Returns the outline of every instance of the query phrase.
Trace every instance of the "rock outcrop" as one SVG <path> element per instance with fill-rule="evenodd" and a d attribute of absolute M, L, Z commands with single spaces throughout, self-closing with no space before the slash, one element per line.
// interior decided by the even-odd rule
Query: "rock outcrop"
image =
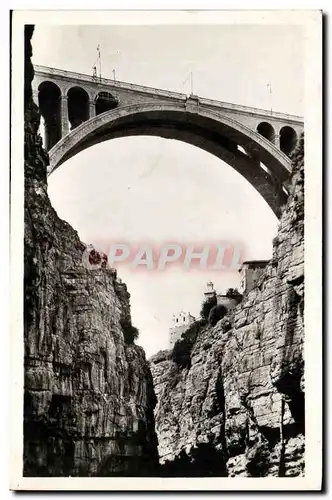
<path fill-rule="evenodd" d="M 192 346 L 188 347 L 189 355 L 181 365 L 171 351 L 162 351 L 150 359 L 157 400 L 155 415 L 162 474 L 168 476 L 210 475 L 215 476 L 295 476 L 304 474 L 304 366 L 302 352 L 303 343 L 304 273 L 304 184 L 303 137 L 299 147 L 293 156 L 293 171 L 289 197 L 280 222 L 278 234 L 273 243 L 273 257 L 254 289 L 247 294 L 236 308 L 214 326 L 202 325 Z"/>
<path fill-rule="evenodd" d="M 150 369 L 142 349 L 126 339 L 123 324 L 130 325 L 129 293 L 114 271 L 105 265 L 97 270 L 88 270 L 81 260 L 86 247 L 71 226 L 59 219 L 48 198 L 46 171 L 48 158 L 43 149 L 38 131 L 40 117 L 38 109 L 32 100 L 31 87 L 33 68 L 30 58 L 33 26 L 26 26 L 25 67 L 25 208 L 24 343 L 25 347 L 24 418 L 24 476 L 151 476 L 157 473 L 158 462 L 153 410 L 156 403 Z"/>

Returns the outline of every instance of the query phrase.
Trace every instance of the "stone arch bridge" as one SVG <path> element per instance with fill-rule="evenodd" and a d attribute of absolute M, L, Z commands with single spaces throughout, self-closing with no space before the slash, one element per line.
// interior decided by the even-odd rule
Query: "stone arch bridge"
<path fill-rule="evenodd" d="M 180 140 L 196 146 L 213 154 L 233 167 L 254 186 L 279 218 L 281 206 L 286 202 L 288 191 L 288 181 L 291 169 L 289 156 L 295 148 L 304 129 L 303 118 L 291 115 L 217 101 L 201 97 L 148 87 L 36 65 L 33 83 L 33 96 L 44 120 L 45 132 L 45 145 L 50 157 L 49 174 L 79 152 L 93 145 L 113 138 L 137 135 L 151 135 Z"/>

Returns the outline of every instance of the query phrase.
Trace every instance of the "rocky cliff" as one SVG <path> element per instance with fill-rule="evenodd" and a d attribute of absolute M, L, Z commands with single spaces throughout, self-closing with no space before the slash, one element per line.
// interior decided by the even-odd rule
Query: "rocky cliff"
<path fill-rule="evenodd" d="M 273 243 L 273 258 L 255 287 L 236 308 L 213 327 L 208 324 L 199 324 L 193 342 L 186 345 L 187 352 L 178 360 L 171 351 L 160 352 L 151 359 L 151 366 L 157 398 L 155 416 L 162 473 L 167 476 L 209 475 L 214 476 L 295 476 L 304 474 L 304 367 L 302 353 L 303 339 L 304 275 L 304 241 L 303 230 L 304 206 L 303 137 L 293 157 L 293 171 L 289 197 L 280 222 L 278 234 Z"/>
<path fill-rule="evenodd" d="M 81 260 L 85 247 L 71 226 L 59 219 L 48 198 L 46 171 L 48 158 L 42 147 L 38 133 L 39 113 L 31 97 L 31 85 L 33 70 L 30 58 L 33 27 L 27 25 L 25 45 L 25 209 L 24 342 L 25 347 L 24 424 L 24 476 L 148 476 L 156 474 L 158 459 L 153 410 L 155 402 L 151 373 L 143 350 L 128 339 L 128 327 L 131 323 L 129 297 L 126 287 L 106 265 L 96 270 L 88 270 Z"/>

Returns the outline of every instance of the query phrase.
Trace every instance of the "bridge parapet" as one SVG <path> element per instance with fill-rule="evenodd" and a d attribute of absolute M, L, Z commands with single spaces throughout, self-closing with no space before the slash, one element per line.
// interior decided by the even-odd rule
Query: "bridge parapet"
<path fill-rule="evenodd" d="M 131 83 L 122 81 L 96 77 L 75 72 L 58 69 L 54 68 L 50 68 L 45 66 L 35 65 L 35 76 L 38 81 L 48 79 L 59 82 L 65 89 L 68 85 L 77 84 L 85 85 L 94 92 L 104 88 L 118 90 L 124 90 L 138 92 L 145 94 L 152 95 L 174 99 L 185 100 L 187 96 L 182 93 L 151 87 Z"/>
<path fill-rule="evenodd" d="M 257 144 L 262 144 L 262 138 L 273 146 L 286 155 L 290 155 L 295 148 L 304 129 L 304 123 L 302 117 L 252 107 L 219 101 L 202 97 L 115 80 L 59 69 L 36 65 L 33 86 L 33 96 L 40 108 L 44 121 L 44 144 L 47 150 L 54 149 L 55 145 L 85 122 L 92 121 L 95 127 L 94 117 L 113 110 L 125 110 L 129 106 L 153 106 L 161 111 L 165 105 L 171 105 L 183 107 L 186 112 L 215 114 L 219 117 L 227 119 L 233 124 L 233 131 L 237 129 L 237 124 L 243 126 L 255 134 L 251 138 Z M 226 141 L 229 148 L 233 138 L 228 137 Z M 254 151 L 250 151 L 254 160 L 258 161 Z M 249 154 L 244 148 L 243 153 Z M 165 136 L 163 130 L 161 135 Z"/>

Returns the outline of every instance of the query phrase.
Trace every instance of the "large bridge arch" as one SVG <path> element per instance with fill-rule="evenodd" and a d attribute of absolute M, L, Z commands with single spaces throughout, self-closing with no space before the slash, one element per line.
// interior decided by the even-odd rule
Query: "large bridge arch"
<path fill-rule="evenodd" d="M 105 112 L 81 124 L 57 143 L 49 152 L 50 160 L 49 175 L 67 160 L 84 150 L 98 143 L 114 138 L 138 135 L 151 135 L 183 141 L 207 151 L 221 159 L 230 165 L 251 183 L 268 204 L 278 218 L 280 217 L 281 207 L 285 202 L 287 197 L 285 190 L 291 169 L 291 164 L 289 158 L 272 144 L 269 140 L 238 122 L 217 112 L 205 109 L 200 109 L 194 100 L 188 99 L 187 103 L 166 104 L 154 103 L 129 105 Z M 262 162 L 267 168 L 261 168 Z"/>

